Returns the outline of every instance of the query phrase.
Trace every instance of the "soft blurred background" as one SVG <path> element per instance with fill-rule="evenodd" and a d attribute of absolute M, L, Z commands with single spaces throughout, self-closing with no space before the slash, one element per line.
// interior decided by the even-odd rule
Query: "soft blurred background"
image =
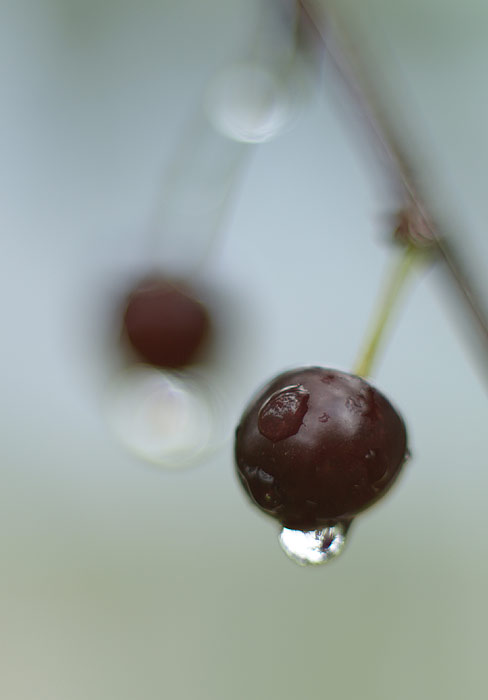
<path fill-rule="evenodd" d="M 291 89 L 292 109 L 278 118 L 275 137 L 254 147 L 214 135 L 200 110 L 221 71 L 252 56 L 279 70 L 286 58 L 278 37 L 268 44 L 264 28 L 273 26 L 273 13 L 245 0 L 141 0 L 137 4 L 113 0 L 2 0 L 0 30 L 2 108 L 0 117 L 1 323 L 0 680 L 0 696 L 14 700 L 70 700 L 280 698 L 388 700 L 486 698 L 485 644 L 488 621 L 486 391 L 469 335 L 466 311 L 450 293 L 441 269 L 430 270 L 415 282 L 375 374 L 375 382 L 401 410 L 409 426 L 413 457 L 401 481 L 387 499 L 357 521 L 344 554 L 328 566 L 310 570 L 297 567 L 279 550 L 276 525 L 252 508 L 238 486 L 232 466 L 232 430 L 243 406 L 258 384 L 285 367 L 315 363 L 347 370 L 352 366 L 393 249 L 388 243 L 387 215 L 396 207 L 394 190 L 351 114 L 351 106 L 327 66 L 303 77 Z M 214 218 L 202 216 L 202 235 L 184 249 L 194 256 L 220 231 L 198 272 L 198 282 L 208 291 L 219 329 L 218 346 L 205 378 L 219 397 L 221 421 L 211 449 L 189 469 L 167 471 L 126 450 L 111 430 L 106 401 L 118 377 L 116 295 L 155 258 L 170 262 L 178 241 L 151 223 L 167 174 L 182 148 L 190 184 L 210 181 L 194 170 L 185 143 L 203 143 L 210 148 L 210 174 L 229 162 L 234 189 Z M 332 4 L 414 162 L 435 215 L 451 227 L 471 278 L 486 301 L 487 222 L 488 5 L 482 0 L 346 1 Z M 172 262 L 182 266 L 181 250 Z"/>

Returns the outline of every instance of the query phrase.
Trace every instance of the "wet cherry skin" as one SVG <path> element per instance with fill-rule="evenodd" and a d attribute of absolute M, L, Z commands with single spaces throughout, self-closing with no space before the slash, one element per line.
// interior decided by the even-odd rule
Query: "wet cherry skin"
<path fill-rule="evenodd" d="M 208 312 L 187 287 L 181 283 L 172 281 L 160 276 L 154 276 L 143 281 L 131 292 L 126 301 L 123 319 L 124 334 L 135 352 L 147 363 L 163 368 L 181 368 L 192 364 L 197 356 L 209 333 L 210 322 Z"/>
<path fill-rule="evenodd" d="M 292 370 L 281 374 L 264 387 L 246 409 L 236 432 L 235 453 L 238 477 L 251 498 L 259 508 L 280 521 L 284 527 L 303 531 L 318 529 L 340 520 L 348 522 L 357 514 L 377 501 L 392 486 L 408 455 L 406 428 L 401 416 L 382 394 L 362 378 L 332 369 L 311 367 Z"/>

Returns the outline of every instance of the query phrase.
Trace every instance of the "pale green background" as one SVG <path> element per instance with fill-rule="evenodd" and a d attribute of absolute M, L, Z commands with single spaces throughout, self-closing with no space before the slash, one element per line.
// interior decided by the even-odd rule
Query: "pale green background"
<path fill-rule="evenodd" d="M 110 372 L 102 341 L 112 285 L 137 261 L 141 230 L 157 195 L 160 176 L 186 114 L 198 105 L 203 87 L 221 65 L 244 54 L 254 19 L 245 0 L 105 2 L 74 0 L 3 0 L 0 25 L 1 87 L 0 176 L 2 361 L 1 365 L 0 616 L 0 695 L 7 700 L 193 700 L 330 698 L 336 700 L 480 699 L 486 697 L 488 477 L 486 396 L 457 315 L 450 313 L 438 271 L 417 282 L 376 374 L 377 383 L 401 409 L 409 424 L 413 457 L 400 484 L 384 503 L 357 521 L 346 553 L 329 567 L 304 571 L 287 560 L 277 545 L 275 526 L 249 506 L 234 480 L 230 440 L 201 466 L 185 472 L 169 473 L 150 468 L 124 452 L 107 430 L 101 405 Z M 313 362 L 350 369 L 391 250 L 383 244 L 384 216 L 392 204 L 376 175 L 379 170 L 350 128 L 336 87 L 327 78 L 292 130 L 256 151 L 246 171 L 221 243 L 206 273 L 229 297 L 222 388 L 229 396 L 232 423 L 256 385 L 283 367 Z M 405 123 L 423 181 L 428 181 L 436 209 L 464 224 L 467 233 L 458 239 L 482 287 L 486 265 L 488 4 L 482 2 L 356 0 L 339 5 L 385 72 L 384 94 Z"/>

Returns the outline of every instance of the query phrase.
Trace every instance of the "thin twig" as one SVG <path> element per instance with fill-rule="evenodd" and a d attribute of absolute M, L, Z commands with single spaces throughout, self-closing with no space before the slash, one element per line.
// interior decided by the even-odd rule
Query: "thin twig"
<path fill-rule="evenodd" d="M 364 72 L 359 70 L 360 61 L 353 61 L 351 49 L 347 53 L 347 61 L 343 37 L 339 37 L 330 4 L 325 8 L 321 6 L 321 12 L 325 13 L 325 21 L 318 19 L 314 3 L 306 0 L 298 0 L 302 11 L 315 26 L 322 40 L 324 50 L 330 64 L 346 89 L 360 114 L 364 124 L 368 126 L 375 139 L 388 159 L 404 193 L 406 209 L 410 210 L 429 232 L 433 248 L 445 263 L 477 328 L 486 353 L 488 353 L 488 316 L 480 300 L 469 282 L 458 257 L 437 224 L 432 219 L 412 175 L 413 170 L 408 153 L 401 147 L 387 118 L 384 110 L 380 109 L 380 100 L 367 79 Z"/>
<path fill-rule="evenodd" d="M 379 307 L 376 311 L 371 331 L 356 363 L 352 373 L 365 377 L 370 375 L 374 363 L 377 357 L 380 344 L 385 335 L 385 331 L 390 320 L 394 309 L 404 288 L 407 281 L 410 277 L 415 265 L 421 257 L 420 251 L 412 245 L 407 245 L 401 256 L 392 269 L 390 277 L 381 298 Z"/>

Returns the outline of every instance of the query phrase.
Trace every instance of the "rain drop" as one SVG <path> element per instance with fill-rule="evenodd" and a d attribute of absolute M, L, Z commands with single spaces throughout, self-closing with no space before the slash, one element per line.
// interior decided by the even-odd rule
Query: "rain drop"
<path fill-rule="evenodd" d="M 220 74 L 212 85 L 207 96 L 207 109 L 211 122 L 216 129 L 226 137 L 245 143 L 258 143 L 268 141 L 284 129 L 291 120 L 293 113 L 293 104 L 286 86 L 280 81 L 278 76 L 259 65 L 250 63 L 232 65 Z"/>
<path fill-rule="evenodd" d="M 109 423 L 120 440 L 127 448 L 145 460 L 171 469 L 180 468 L 195 463 L 210 446 L 215 438 L 216 415 L 214 402 L 207 385 L 196 376 L 192 377 L 180 373 L 164 371 L 145 365 L 136 365 L 123 371 L 110 388 L 107 407 Z"/>
<path fill-rule="evenodd" d="M 284 527 L 281 531 L 279 537 L 280 544 L 285 553 L 297 564 L 303 566 L 324 564 L 338 556 L 342 551 L 346 543 L 346 537 L 350 522 L 338 522 L 322 529 L 306 531 L 288 529 Z"/>

